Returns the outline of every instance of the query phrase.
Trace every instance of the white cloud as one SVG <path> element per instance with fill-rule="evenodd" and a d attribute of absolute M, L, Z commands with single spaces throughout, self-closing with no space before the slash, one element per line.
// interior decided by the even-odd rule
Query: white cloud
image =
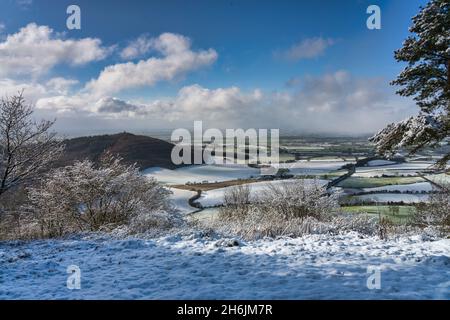
<path fill-rule="evenodd" d="M 169 81 L 184 75 L 188 72 L 210 65 L 216 61 L 218 55 L 216 51 L 212 49 L 196 51 L 192 50 L 189 38 L 176 34 L 169 33 L 165 33 L 156 38 L 151 38 L 151 45 L 152 49 L 162 54 L 162 57 L 154 57 L 134 63 L 130 62 L 112 65 L 107 67 L 102 71 L 97 79 L 93 79 L 85 87 L 99 97 L 116 93 L 124 89 L 143 86 L 150 86 L 160 81 Z"/>
<path fill-rule="evenodd" d="M 9 79 L 0 79 L 0 98 L 11 96 L 23 91 L 25 99 L 28 103 L 35 104 L 37 108 L 41 108 L 44 104 L 46 109 L 51 110 L 55 110 L 64 109 L 68 110 L 82 105 L 83 101 L 87 96 L 76 95 L 78 94 L 73 95 L 74 99 L 78 99 L 78 103 L 73 103 L 69 105 L 62 102 L 71 99 L 71 87 L 79 82 L 75 80 L 58 77 L 59 78 L 53 78 L 46 82 L 36 82 L 38 81 L 26 82 Z M 52 101 L 51 105 L 46 105 L 45 101 Z"/>
<path fill-rule="evenodd" d="M 71 92 L 70 88 L 76 83 L 72 80 L 55 78 L 43 83 L 24 84 L 8 80 L 0 80 L 0 96 L 5 92 L 12 94 L 23 88 L 42 114 L 64 120 L 59 130 L 68 131 L 82 129 L 91 132 L 101 129 L 100 124 L 124 130 L 144 130 L 160 128 L 191 127 L 194 120 L 203 120 L 205 127 L 230 128 L 278 128 L 301 132 L 324 133 L 369 133 L 377 131 L 389 122 L 401 120 L 417 111 L 414 102 L 397 96 L 386 85 L 382 78 L 356 78 L 344 70 L 318 76 L 307 76 L 299 78 L 287 91 L 265 92 L 258 90 L 244 91 L 237 87 L 218 88 L 212 89 L 195 84 L 181 88 L 175 96 L 152 100 L 134 100 L 126 101 L 117 97 L 104 96 L 100 98 L 87 91 Z M 100 125 L 96 127 L 94 119 L 98 119 Z"/>
<path fill-rule="evenodd" d="M 143 56 L 144 55 L 149 52 L 154 44 L 154 41 L 146 35 L 141 35 L 141 36 L 134 40 L 129 43 L 128 46 L 123 49 L 120 54 L 121 58 L 125 60 L 132 59 Z"/>
<path fill-rule="evenodd" d="M 327 39 L 320 37 L 313 38 L 308 38 L 292 46 L 286 50 L 283 50 L 275 52 L 275 56 L 284 59 L 292 61 L 298 61 L 304 59 L 309 59 L 317 57 L 323 54 L 327 48 L 334 44 L 336 42 L 332 39 Z"/>
<path fill-rule="evenodd" d="M 16 77 L 22 75 L 26 75 L 37 76 L 47 72 L 53 67 L 59 64 L 64 63 L 76 66 L 103 59 L 109 54 L 110 49 L 101 46 L 101 40 L 93 38 L 73 39 L 63 39 L 61 35 L 56 33 L 47 26 L 39 26 L 35 23 L 31 23 L 20 29 L 17 33 L 7 36 L 3 42 L 0 42 L 0 76 Z"/>
<path fill-rule="evenodd" d="M 106 97 L 97 101 L 97 102 L 95 106 L 98 112 L 103 113 L 119 113 L 123 112 L 136 111 L 139 107 L 131 103 L 128 103 L 124 101 L 117 98 L 110 97 Z"/>
<path fill-rule="evenodd" d="M 210 89 L 195 85 L 182 88 L 175 97 L 154 101 L 134 103 L 130 101 L 125 102 L 117 99 L 107 100 L 115 105 L 101 110 L 106 113 L 120 114 L 124 117 L 158 119 L 167 126 L 192 124 L 193 120 L 202 120 L 209 126 L 222 127 L 257 127 L 289 129 L 304 132 L 370 133 L 376 131 L 390 121 L 397 121 L 414 112 L 414 104 L 409 101 L 401 100 L 384 87 L 384 82 L 377 78 L 361 79 L 352 77 L 349 73 L 341 71 L 317 77 L 305 77 L 299 82 L 295 92 L 285 92 L 263 93 L 259 90 L 244 92 L 237 87 Z"/>
<path fill-rule="evenodd" d="M 0 34 L 4 31 L 5 27 L 6 27 L 4 23 L 0 23 Z"/>
<path fill-rule="evenodd" d="M 48 88 L 52 91 L 57 92 L 60 94 L 67 95 L 70 89 L 75 85 L 79 83 L 79 81 L 75 79 L 68 79 L 61 77 L 56 77 L 51 79 L 46 83 L 46 84 Z"/>

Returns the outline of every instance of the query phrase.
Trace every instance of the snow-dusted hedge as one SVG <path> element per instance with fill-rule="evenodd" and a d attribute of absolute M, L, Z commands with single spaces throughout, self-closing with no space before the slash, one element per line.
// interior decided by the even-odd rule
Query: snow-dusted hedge
<path fill-rule="evenodd" d="M 337 196 L 327 194 L 326 189 L 318 182 L 312 183 L 299 179 L 293 183 L 285 183 L 269 185 L 257 195 L 257 199 L 250 199 L 250 191 L 248 186 L 237 186 L 227 191 L 224 197 L 224 206 L 220 210 L 219 218 L 212 223 L 214 228 L 222 232 L 238 235 L 247 239 L 254 239 L 267 236 L 272 237 L 285 235 L 296 236 L 317 232 L 325 232 L 331 228 L 324 222 L 330 220 L 339 209 Z"/>

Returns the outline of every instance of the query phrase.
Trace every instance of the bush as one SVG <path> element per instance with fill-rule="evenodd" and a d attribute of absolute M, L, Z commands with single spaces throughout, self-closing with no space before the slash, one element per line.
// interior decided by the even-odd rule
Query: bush
<path fill-rule="evenodd" d="M 226 190 L 224 196 L 224 206 L 220 208 L 220 215 L 224 220 L 233 219 L 244 219 L 248 214 L 250 209 L 251 197 L 251 191 L 250 186 L 246 185 L 238 185 Z"/>
<path fill-rule="evenodd" d="M 121 163 L 120 159 L 107 155 L 102 159 L 101 164 L 97 167 L 89 160 L 77 162 L 73 165 L 53 170 L 45 177 L 40 185 L 29 189 L 29 199 L 31 204 L 28 209 L 39 226 L 42 237 L 54 237 L 78 231 L 110 230 L 119 226 L 127 225 L 136 232 L 143 232 L 146 228 L 166 226 L 170 224 L 170 218 L 167 212 L 169 191 L 162 187 L 155 179 L 142 176 L 135 165 L 127 166 Z"/>
<path fill-rule="evenodd" d="M 252 198 L 249 185 L 243 185 L 230 188 L 224 195 L 224 207 L 220 208 L 219 219 L 213 222 L 214 227 L 225 233 L 230 233 L 248 239 L 253 239 L 265 237 L 288 236 L 297 236 L 307 233 L 322 232 L 326 226 L 321 222 L 329 220 L 339 209 L 337 195 L 328 195 L 325 188 L 320 185 L 317 180 L 312 183 L 299 179 L 271 184 L 261 192 L 259 196 Z"/>

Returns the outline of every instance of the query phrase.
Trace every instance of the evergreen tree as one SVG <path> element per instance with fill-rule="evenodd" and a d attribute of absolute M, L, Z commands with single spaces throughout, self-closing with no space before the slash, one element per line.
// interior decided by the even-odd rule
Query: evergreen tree
<path fill-rule="evenodd" d="M 413 97 L 420 109 L 420 114 L 397 123 L 392 123 L 375 135 L 371 140 L 376 143 L 377 151 L 381 154 L 388 155 L 393 153 L 400 148 L 404 148 L 413 153 L 427 146 L 436 146 L 448 137 L 450 132 L 450 0 L 432 0 L 412 19 L 413 23 L 409 30 L 411 34 L 404 42 L 402 47 L 395 52 L 395 59 L 400 62 L 407 62 L 408 64 L 405 68 L 391 84 L 399 86 L 398 94 L 407 97 Z M 442 158 L 438 164 L 443 165 L 450 160 L 450 153 Z"/>

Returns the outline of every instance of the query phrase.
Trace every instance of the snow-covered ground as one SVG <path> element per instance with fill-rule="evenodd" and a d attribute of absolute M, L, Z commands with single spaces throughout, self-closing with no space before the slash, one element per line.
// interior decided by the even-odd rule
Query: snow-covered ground
<path fill-rule="evenodd" d="M 244 243 L 239 246 L 228 247 L 229 240 L 207 239 L 192 235 L 184 237 L 177 235 L 149 240 L 137 239 L 120 240 L 91 238 L 87 239 L 34 241 L 29 243 L 9 242 L 0 242 L 0 299 L 431 299 L 450 299 L 450 240 L 424 241 L 418 236 L 385 241 L 374 238 L 364 238 L 353 232 L 343 235 L 312 235 L 294 239 L 288 238 L 274 240 L 266 239 Z M 77 265 L 81 271 L 81 290 L 69 290 L 66 286 L 68 265 Z M 380 268 L 381 288 L 369 290 L 366 284 L 370 275 L 367 271 L 369 267 Z"/>
<path fill-rule="evenodd" d="M 183 214 L 187 214 L 195 211 L 199 209 L 190 206 L 188 201 L 190 201 L 188 200 L 197 194 L 197 193 L 193 191 L 185 190 L 174 188 L 169 188 L 172 193 L 170 196 L 170 200 L 172 205 L 177 212 Z"/>

